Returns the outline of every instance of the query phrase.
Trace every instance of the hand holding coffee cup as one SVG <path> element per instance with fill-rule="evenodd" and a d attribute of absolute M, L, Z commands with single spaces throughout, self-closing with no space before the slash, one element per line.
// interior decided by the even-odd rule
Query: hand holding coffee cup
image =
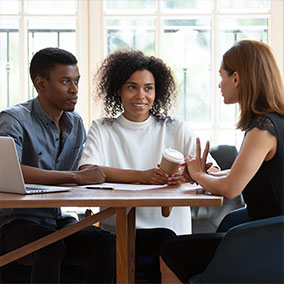
<path fill-rule="evenodd" d="M 160 169 L 161 169 L 168 174 L 171 175 L 179 170 L 181 163 L 185 162 L 184 161 L 184 155 L 178 151 L 174 149 L 170 148 L 166 148 L 162 155 L 162 159 L 160 165 Z M 162 207 L 162 214 L 164 217 L 168 217 L 170 215 L 171 207 Z"/>

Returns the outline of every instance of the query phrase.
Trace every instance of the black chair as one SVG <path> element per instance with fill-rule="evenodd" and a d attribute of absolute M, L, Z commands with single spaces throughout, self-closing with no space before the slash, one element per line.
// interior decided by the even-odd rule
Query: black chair
<path fill-rule="evenodd" d="M 191 207 L 192 215 L 192 233 L 215 233 L 219 225 L 222 220 L 227 214 L 233 210 L 244 207 L 245 205 L 242 195 L 240 195 L 232 200 L 228 200 L 224 199 L 222 207 Z M 230 169 L 234 161 L 238 154 L 236 147 L 231 145 L 218 145 L 210 148 L 210 153 L 216 161 L 222 170 Z"/>
<path fill-rule="evenodd" d="M 218 234 L 220 232 L 226 232 L 233 227 L 238 225 L 246 223 L 251 221 L 249 217 L 248 212 L 246 207 L 242 208 L 240 208 L 232 211 L 225 216 L 221 222 L 217 230 Z"/>
<path fill-rule="evenodd" d="M 236 226 L 230 229 L 219 245 L 214 256 L 204 271 L 200 274 L 196 275 L 189 280 L 189 284 L 198 283 L 284 283 L 284 216 L 280 216 L 251 222 Z"/>
<path fill-rule="evenodd" d="M 27 264 L 32 260 L 26 260 L 30 257 L 28 256 L 8 264 L 0 268 L 0 283 L 30 283 L 31 279 L 31 265 Z M 79 265 L 63 264 L 61 269 L 60 280 L 61 283 L 82 283 L 85 271 L 85 267 L 83 265 Z M 62 219 L 66 224 L 74 219 L 69 213 Z M 63 211 L 63 215 L 67 213 Z M 78 214 L 78 219 L 80 216 Z M 61 224 L 64 225 L 64 223 Z"/>
<path fill-rule="evenodd" d="M 30 283 L 31 279 L 31 266 L 20 264 L 16 262 L 12 262 L 12 263 L 6 265 L 0 268 L 0 283 L 2 284 L 7 283 L 19 284 L 26 283 Z M 72 265 L 67 265 L 62 267 L 61 276 L 61 283 L 82 283 L 84 274 L 84 267 L 82 266 Z"/>
<path fill-rule="evenodd" d="M 222 170 L 230 169 L 234 161 L 238 154 L 238 152 L 235 146 L 231 145 L 227 145 L 223 144 L 224 145 L 219 145 L 211 147 L 210 149 L 210 153 L 214 159 L 215 159 Z"/>

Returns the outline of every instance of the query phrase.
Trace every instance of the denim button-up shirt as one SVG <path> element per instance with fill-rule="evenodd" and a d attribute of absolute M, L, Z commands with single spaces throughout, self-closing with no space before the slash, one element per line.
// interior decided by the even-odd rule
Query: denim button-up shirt
<path fill-rule="evenodd" d="M 0 136 L 9 136 L 14 138 L 19 159 L 21 164 L 49 170 L 56 170 L 63 171 L 76 170 L 82 153 L 82 148 L 86 138 L 85 129 L 81 118 L 76 112 L 64 112 L 60 120 L 61 130 L 61 142 L 60 139 L 58 129 L 55 122 L 45 111 L 40 105 L 39 98 L 35 98 L 24 103 L 16 105 L 5 110 L 0 113 Z M 56 220 L 61 214 L 59 209 L 51 209 L 47 208 L 35 209 L 0 209 L 0 227 L 7 223 L 19 218 L 32 220 L 38 223 L 56 226 Z"/>

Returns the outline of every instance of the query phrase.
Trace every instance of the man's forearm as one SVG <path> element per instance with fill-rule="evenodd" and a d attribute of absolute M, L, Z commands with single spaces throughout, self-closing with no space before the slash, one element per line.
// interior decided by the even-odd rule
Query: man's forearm
<path fill-rule="evenodd" d="M 74 172 L 70 171 L 64 171 L 46 170 L 34 167 L 23 165 L 21 165 L 22 170 L 25 182 L 25 183 L 40 184 L 48 184 L 52 185 L 53 184 L 76 183 L 76 175 Z"/>

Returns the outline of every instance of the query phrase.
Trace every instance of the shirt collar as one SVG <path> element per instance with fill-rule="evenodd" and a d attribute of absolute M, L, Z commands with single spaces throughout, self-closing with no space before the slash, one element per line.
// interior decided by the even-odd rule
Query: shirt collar
<path fill-rule="evenodd" d="M 54 122 L 54 120 L 42 107 L 39 100 L 39 97 L 36 97 L 34 103 L 33 108 L 35 112 L 38 116 L 41 121 L 46 125 L 50 125 L 50 123 Z M 61 119 L 60 117 L 61 124 L 66 126 L 67 128 L 72 129 L 73 123 L 72 118 L 69 114 L 68 112 L 63 112 Z"/>
<path fill-rule="evenodd" d="M 153 121 L 155 120 L 153 116 L 151 115 L 144 121 L 140 122 L 136 122 L 128 120 L 122 113 L 118 118 L 117 121 L 122 125 L 127 128 L 134 129 L 144 129 L 151 125 L 152 125 Z"/>

